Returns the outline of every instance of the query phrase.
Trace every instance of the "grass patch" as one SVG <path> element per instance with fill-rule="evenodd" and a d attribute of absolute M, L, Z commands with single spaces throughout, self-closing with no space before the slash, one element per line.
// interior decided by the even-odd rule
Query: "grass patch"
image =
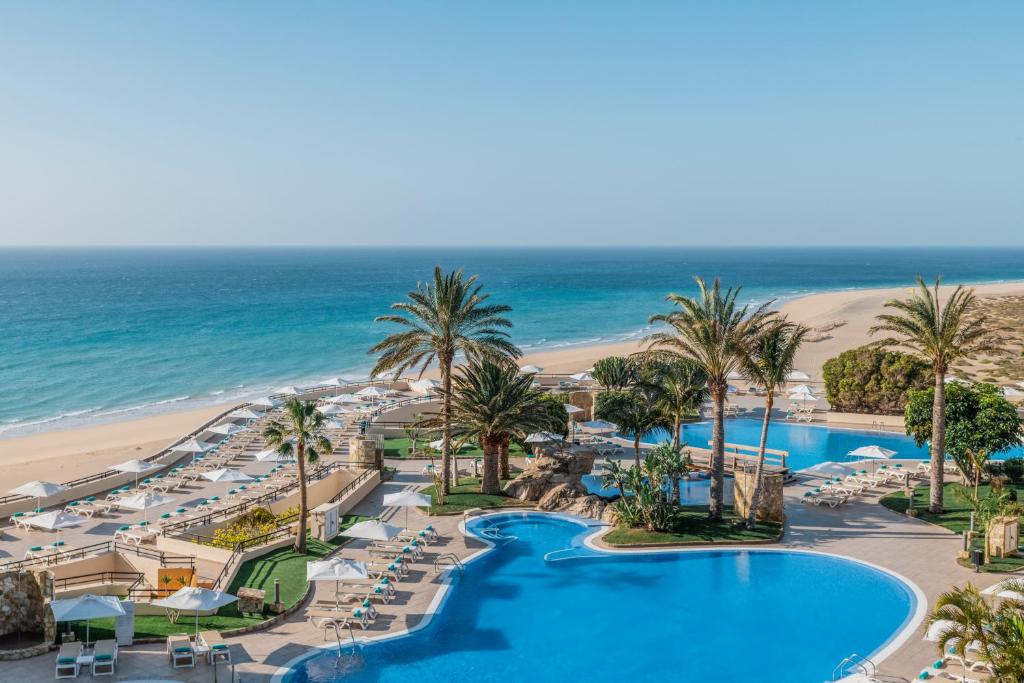
<path fill-rule="evenodd" d="M 722 521 L 710 521 L 707 517 L 707 508 L 703 506 L 684 506 L 678 514 L 673 530 L 665 532 L 650 532 L 644 529 L 619 526 L 602 537 L 603 542 L 613 546 L 642 545 L 680 545 L 746 543 L 760 543 L 778 541 L 783 528 L 780 524 L 760 523 L 752 530 L 746 529 L 742 520 L 734 514 L 733 507 L 725 507 Z"/>
<path fill-rule="evenodd" d="M 431 439 L 417 439 L 416 455 L 412 456 L 412 440 L 406 437 L 384 439 L 384 457 L 393 458 L 409 459 L 413 458 L 420 459 L 425 459 L 430 457 L 425 451 L 429 446 Z M 456 454 L 461 458 L 474 458 L 483 456 L 483 451 L 478 445 L 468 444 Z M 512 442 L 509 447 L 509 456 L 521 456 L 525 454 L 521 446 Z M 433 454 L 435 458 L 439 458 L 440 454 L 436 450 Z"/>
<path fill-rule="evenodd" d="M 514 506 L 522 506 L 524 502 L 503 493 L 493 495 L 480 493 L 480 478 L 461 478 L 448 496 L 444 505 L 437 505 L 435 497 L 435 487 L 431 486 L 423 489 L 423 493 L 431 496 L 433 503 L 427 512 L 433 515 L 441 515 L 460 514 L 466 510 L 474 508 L 484 508 Z M 507 481 L 502 481 L 503 486 Z"/>
<path fill-rule="evenodd" d="M 282 602 L 288 607 L 295 605 L 304 595 L 306 588 L 306 563 L 321 559 L 350 540 L 340 536 L 328 542 L 308 538 L 306 555 L 298 555 L 292 546 L 278 549 L 260 557 L 249 560 L 241 565 L 227 592 L 234 595 L 239 587 L 251 587 L 265 590 L 268 603 L 273 601 L 274 579 L 280 580 Z M 182 614 L 177 623 L 172 624 L 165 615 L 143 615 L 135 617 L 135 638 L 161 638 L 174 633 L 193 633 L 195 629 L 195 615 Z M 266 620 L 269 616 L 243 616 L 237 610 L 236 603 L 221 608 L 215 615 L 199 616 L 199 629 L 220 631 L 256 625 Z M 92 620 L 90 628 L 90 641 L 114 637 L 114 618 Z M 340 526 L 344 530 L 357 522 L 368 518 L 355 515 L 344 515 Z M 77 622 L 72 626 L 79 639 L 85 639 L 86 627 L 85 622 Z M 59 624 L 58 631 L 66 630 L 66 625 Z"/>
<path fill-rule="evenodd" d="M 918 518 L 936 525 L 946 528 L 955 533 L 960 534 L 970 528 L 970 517 L 973 507 L 963 492 L 960 484 L 948 483 L 944 485 L 943 503 L 945 510 L 937 515 L 928 510 L 930 491 L 930 485 L 917 486 L 914 490 L 914 509 Z M 1024 569 L 1024 557 L 1011 557 L 1009 558 L 993 558 L 989 564 L 981 567 L 982 572 L 1011 572 Z M 904 515 L 908 506 L 906 495 L 901 490 L 884 496 L 880 502 L 884 507 Z M 1010 485 L 1017 491 L 1018 499 L 1024 499 L 1024 485 Z M 972 540 L 972 548 L 983 548 L 983 538 L 980 536 Z M 990 485 L 982 485 L 979 489 L 979 493 L 983 498 L 990 493 Z"/>

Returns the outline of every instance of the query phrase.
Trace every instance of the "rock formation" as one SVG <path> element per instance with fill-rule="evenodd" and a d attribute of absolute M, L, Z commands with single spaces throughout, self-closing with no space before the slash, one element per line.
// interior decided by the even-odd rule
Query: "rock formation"
<path fill-rule="evenodd" d="M 551 452 L 540 453 L 521 475 L 506 485 L 505 493 L 522 501 L 537 501 L 536 509 L 546 511 L 561 512 L 583 517 L 611 521 L 612 509 L 604 498 L 589 493 L 581 481 L 582 476 L 592 471 L 595 454 L 591 451 Z"/>

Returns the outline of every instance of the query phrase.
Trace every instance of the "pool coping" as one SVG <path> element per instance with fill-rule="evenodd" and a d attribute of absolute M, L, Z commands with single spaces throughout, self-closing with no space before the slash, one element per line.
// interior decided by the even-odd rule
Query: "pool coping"
<path fill-rule="evenodd" d="M 917 584 L 895 571 L 874 563 L 845 555 L 814 550 L 775 547 L 771 548 L 753 545 L 720 547 L 710 546 L 697 547 L 611 548 L 596 545 L 595 540 L 607 531 L 608 523 L 557 512 L 509 509 L 490 512 L 460 521 L 458 527 L 460 532 L 484 543 L 484 547 L 461 560 L 463 565 L 476 561 L 496 548 L 497 544 L 486 537 L 468 531 L 466 522 L 500 515 L 545 516 L 565 520 L 586 529 L 595 529 L 583 538 L 583 545 L 595 552 L 609 554 L 631 554 L 712 552 L 731 553 L 742 552 L 805 554 L 842 559 L 873 569 L 894 578 L 908 588 L 915 601 L 914 611 L 905 621 L 902 627 L 884 643 L 880 649 L 866 656 L 876 666 L 892 655 L 910 639 L 924 621 L 928 604 L 927 597 Z M 452 577 L 457 568 L 452 565 L 441 574 L 439 587 L 420 620 L 415 626 L 390 633 L 355 638 L 356 645 L 368 645 L 408 636 L 427 627 L 442 608 L 454 585 Z M 308 651 L 294 657 L 280 666 L 271 677 L 271 683 L 283 683 L 285 677 L 298 664 L 319 654 L 321 650 L 337 648 L 335 642 L 309 647 Z"/>

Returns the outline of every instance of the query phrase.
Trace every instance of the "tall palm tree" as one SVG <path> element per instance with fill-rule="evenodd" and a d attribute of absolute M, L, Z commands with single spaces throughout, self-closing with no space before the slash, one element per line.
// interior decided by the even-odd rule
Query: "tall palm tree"
<path fill-rule="evenodd" d="M 333 450 L 331 442 L 325 435 L 327 417 L 316 409 L 316 401 L 303 401 L 292 398 L 284 406 L 286 418 L 282 421 L 273 420 L 263 428 L 263 436 L 268 446 L 275 449 L 279 454 L 287 456 L 294 454 L 297 463 L 299 490 L 299 527 L 294 546 L 297 553 L 306 554 L 306 530 L 308 510 L 307 495 L 306 464 L 315 464 L 322 455 L 330 454 Z"/>
<path fill-rule="evenodd" d="M 370 349 L 369 354 L 381 354 L 372 370 L 374 375 L 392 371 L 398 375 L 411 368 L 420 367 L 420 376 L 435 359 L 440 367 L 442 387 L 442 488 L 445 495 L 451 491 L 451 372 L 456 354 L 462 352 L 469 359 L 491 356 L 517 358 L 522 354 L 509 340 L 508 330 L 512 323 L 503 315 L 512 309 L 506 305 L 488 304 L 489 294 L 483 294 L 475 276 L 465 277 L 461 269 L 447 274 L 438 265 L 434 270 L 432 283 L 418 283 L 416 290 L 408 292 L 408 301 L 393 303 L 391 308 L 399 313 L 377 317 L 375 322 L 385 322 L 403 326 L 403 330 L 390 335 Z"/>
<path fill-rule="evenodd" d="M 887 301 L 884 306 L 897 312 L 877 316 L 878 323 L 870 329 L 870 334 L 882 332 L 892 335 L 877 342 L 882 346 L 898 346 L 908 349 L 919 358 L 931 364 L 935 375 L 935 386 L 932 415 L 930 512 L 939 513 L 943 510 L 943 487 L 944 481 L 943 462 L 945 454 L 945 377 L 952 363 L 981 352 L 1001 349 L 1001 340 L 993 335 L 1002 329 L 988 326 L 986 318 L 977 313 L 977 300 L 973 289 L 957 286 L 943 305 L 940 299 L 940 278 L 936 278 L 933 289 L 929 289 L 923 278 L 918 275 L 916 292 L 908 299 Z"/>
<path fill-rule="evenodd" d="M 724 408 L 728 387 L 728 375 L 741 367 L 752 345 L 774 318 L 769 302 L 752 309 L 736 303 L 741 288 L 729 288 L 723 292 L 719 280 L 715 279 L 710 288 L 702 277 L 695 277 L 699 292 L 696 298 L 671 293 L 666 299 L 679 307 L 670 313 L 651 316 L 650 322 L 666 324 L 671 330 L 652 334 L 645 339 L 650 349 L 692 360 L 704 371 L 713 404 L 713 425 L 709 517 L 715 520 L 721 519 L 723 513 L 724 483 Z"/>
<path fill-rule="evenodd" d="M 755 481 L 746 523 L 748 528 L 753 529 L 756 524 L 756 516 L 762 492 L 763 476 L 767 438 L 776 392 L 784 388 L 788 374 L 794 370 L 796 355 L 808 331 L 806 327 L 789 323 L 782 320 L 771 327 L 755 341 L 744 367 L 744 373 L 751 382 L 765 389 L 765 408 L 758 450 L 758 459 L 755 471 Z"/>
<path fill-rule="evenodd" d="M 640 392 L 633 391 L 629 393 L 634 399 L 629 401 L 617 415 L 616 421 L 621 430 L 632 433 L 634 445 L 635 464 L 638 469 L 641 465 L 641 450 L 640 445 L 642 437 L 654 429 L 661 428 L 668 429 L 671 425 L 669 418 Z"/>
<path fill-rule="evenodd" d="M 594 363 L 592 376 L 604 389 L 619 390 L 627 388 L 631 384 L 633 377 L 633 367 L 627 358 L 619 356 L 610 356 L 598 360 Z"/>
<path fill-rule="evenodd" d="M 506 448 L 511 438 L 542 429 L 550 423 L 550 411 L 542 398 L 543 390 L 532 387 L 533 377 L 521 375 L 513 363 L 484 359 L 472 360 L 468 365 L 459 368 L 452 379 L 451 416 L 453 433 L 462 439 L 475 438 L 479 441 L 484 452 L 483 475 L 480 491 L 485 494 L 496 494 L 500 492 L 499 449 L 503 444 Z"/>
<path fill-rule="evenodd" d="M 628 472 L 617 460 L 607 459 L 604 465 L 604 470 L 601 476 L 601 483 L 602 489 L 606 489 L 614 487 L 618 490 L 620 498 L 625 498 L 625 484 L 627 480 Z"/>
<path fill-rule="evenodd" d="M 710 395 L 707 385 L 707 378 L 700 366 L 688 359 L 678 359 L 674 362 L 666 364 L 665 371 L 660 379 L 660 391 L 655 404 L 672 420 L 672 447 L 677 450 L 681 447 L 682 438 L 682 422 L 686 415 L 697 411 Z"/>

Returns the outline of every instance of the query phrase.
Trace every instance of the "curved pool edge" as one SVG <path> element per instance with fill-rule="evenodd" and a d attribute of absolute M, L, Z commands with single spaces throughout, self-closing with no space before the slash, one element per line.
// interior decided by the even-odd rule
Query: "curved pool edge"
<path fill-rule="evenodd" d="M 850 556 L 815 550 L 788 548 L 767 548 L 755 545 L 722 547 L 712 546 L 649 548 L 623 548 L 615 549 L 598 546 L 593 541 L 608 530 L 609 524 L 562 513 L 531 510 L 499 510 L 462 519 L 457 526 L 459 531 L 484 543 L 484 547 L 463 559 L 461 564 L 466 565 L 479 559 L 496 548 L 497 544 L 467 528 L 467 522 L 493 517 L 528 517 L 532 516 L 553 517 L 578 525 L 584 530 L 594 528 L 593 532 L 585 535 L 582 540 L 584 546 L 598 553 L 607 554 L 646 554 L 712 552 L 733 553 L 739 552 L 803 554 L 836 558 L 864 566 L 889 576 L 906 587 L 915 601 L 914 610 L 901 627 L 879 649 L 865 657 L 877 665 L 889 657 L 905 644 L 925 619 L 927 608 L 927 597 L 917 584 L 895 571 L 873 563 Z M 419 622 L 415 626 L 391 633 L 355 638 L 357 645 L 364 646 L 408 636 L 427 627 L 441 610 L 453 587 L 452 575 L 457 568 L 453 566 L 445 570 L 440 576 L 440 585 Z M 337 643 L 309 646 L 307 651 L 290 659 L 278 668 L 271 677 L 271 683 L 283 683 L 285 678 L 298 664 L 319 654 L 324 650 L 337 648 Z"/>

